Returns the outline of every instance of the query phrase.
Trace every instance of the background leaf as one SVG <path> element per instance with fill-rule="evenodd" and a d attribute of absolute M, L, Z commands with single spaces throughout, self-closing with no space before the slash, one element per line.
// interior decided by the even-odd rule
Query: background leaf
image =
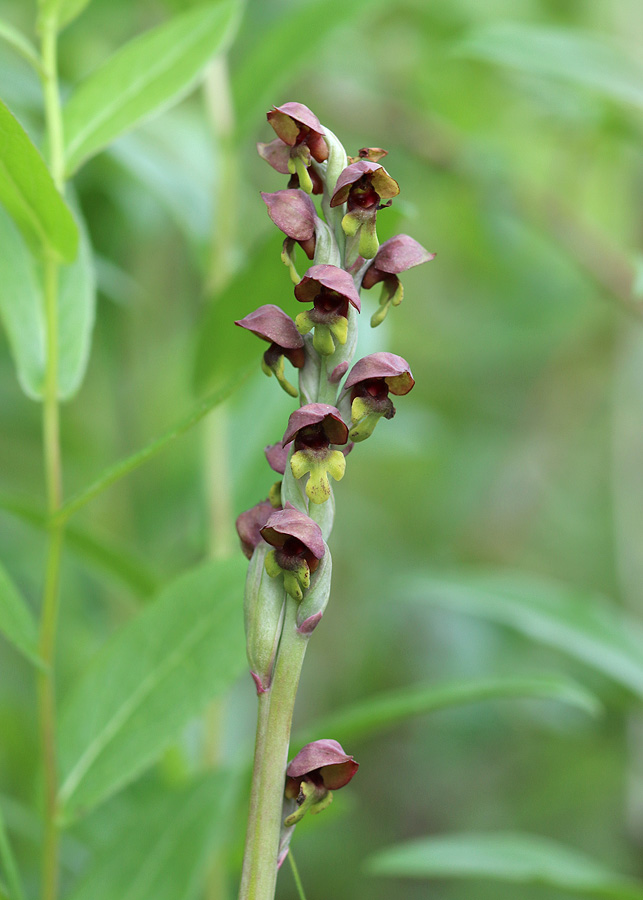
<path fill-rule="evenodd" d="M 610 99 L 643 108 L 643 66 L 629 56 L 625 46 L 616 46 L 607 39 L 567 29 L 537 26 L 515 22 L 504 22 L 482 27 L 471 32 L 456 48 L 459 54 L 541 76 L 558 78 L 598 92 Z"/>
<path fill-rule="evenodd" d="M 60 255 L 64 261 L 70 262 L 75 258 L 78 241 L 78 233 L 72 214 L 56 188 L 46 165 L 25 131 L 4 104 L 0 101 L 0 201 L 7 209 L 22 232 L 36 250 L 41 250 L 44 243 Z"/>
<path fill-rule="evenodd" d="M 291 299 L 290 312 L 294 315 L 296 302 L 293 295 L 293 287 L 287 268 L 280 262 L 281 242 L 277 235 L 271 234 L 269 238 L 260 244 L 248 257 L 246 264 L 234 276 L 221 293 L 207 309 L 198 332 L 194 371 L 194 387 L 196 393 L 216 389 L 233 375 L 246 369 L 254 360 L 259 370 L 261 356 L 267 348 L 267 344 L 234 324 L 234 320 L 242 318 L 256 307 L 257 292 L 260 291 L 261 305 L 271 303 L 284 308 L 284 300 Z M 280 277 L 275 278 L 275 266 Z"/>
<path fill-rule="evenodd" d="M 643 628 L 639 622 L 621 614 L 603 599 L 574 588 L 528 575 L 508 572 L 499 574 L 446 577 L 420 576 L 409 579 L 405 593 L 416 601 L 485 618 L 512 627 L 534 639 L 552 646 L 596 669 L 643 697 L 643 662 L 640 649 L 643 644 Z"/>
<path fill-rule="evenodd" d="M 367 870 L 370 874 L 405 878 L 488 878 L 518 884 L 537 884 L 599 897 L 608 897 L 617 900 L 641 900 L 643 896 L 643 885 L 638 885 L 598 864 L 590 857 L 548 839 L 521 833 L 466 833 L 425 838 L 382 851 L 368 861 Z"/>
<path fill-rule="evenodd" d="M 315 732 L 335 735 L 339 743 L 379 732 L 409 718 L 453 707 L 486 700 L 505 699 L 537 699 L 552 700 L 568 704 L 594 716 L 600 711 L 600 704 L 593 695 L 568 680 L 555 677 L 535 677 L 510 679 L 482 679 L 445 684 L 413 686 L 396 691 L 379 694 L 330 715 L 314 725 Z M 296 735 L 293 739 L 293 744 L 304 744 L 314 739 L 310 733 Z"/>
<path fill-rule="evenodd" d="M 20 385 L 27 395 L 33 399 L 39 399 L 42 395 L 45 361 L 44 325 L 42 309 L 41 291 L 31 254 L 9 214 L 0 206 L 0 244 L 2 248 L 0 255 L 0 316 L 7 334 Z"/>
<path fill-rule="evenodd" d="M 87 229 L 78 209 L 74 210 L 79 230 L 79 245 L 77 258 L 71 265 L 60 268 L 58 311 L 59 345 L 59 398 L 67 401 L 76 393 L 80 386 L 88 363 L 95 315 L 96 285 L 92 250 Z"/>
<path fill-rule="evenodd" d="M 138 801 L 127 820 L 121 823 L 101 849 L 69 900 L 175 900 L 179 897 L 188 900 L 196 895 L 202 884 L 208 864 L 228 834 L 228 823 L 232 814 L 232 805 L 238 793 L 238 777 L 228 772 L 217 772 L 199 778 L 185 787 Z"/>
<path fill-rule="evenodd" d="M 35 47 L 27 37 L 20 31 L 4 20 L 0 20 L 0 39 L 4 41 L 29 62 L 32 67 L 39 72 L 43 70 L 38 52 Z"/>
<path fill-rule="evenodd" d="M 79 85 L 64 108 L 64 127 L 66 139 L 66 162 L 68 174 L 72 174 L 80 164 L 142 121 L 177 100 L 194 85 L 195 80 L 212 55 L 223 48 L 232 35 L 238 13 L 238 3 L 234 0 L 219 0 L 177 16 L 168 22 L 139 36 L 124 46 Z"/>
<path fill-rule="evenodd" d="M 183 726 L 203 709 L 208 701 L 231 685 L 245 668 L 245 655 L 240 608 L 246 564 L 244 559 L 212 562 L 189 572 L 163 590 L 158 600 L 124 628 L 108 644 L 76 686 L 62 712 L 60 722 L 61 798 L 66 816 L 76 815 L 109 796 L 151 764 L 178 734 Z"/>
<path fill-rule="evenodd" d="M 7 638 L 31 661 L 40 664 L 37 642 L 37 627 L 31 611 L 13 583 L 5 569 L 0 564 L 0 632 Z"/>
<path fill-rule="evenodd" d="M 284 102 L 279 96 L 284 87 L 311 58 L 332 32 L 345 27 L 368 9 L 368 15 L 374 15 L 378 6 L 385 5 L 379 0 L 354 0 L 350 4 L 339 0 L 327 0 L 322 6 L 315 0 L 309 0 L 259 31 L 254 41 L 246 45 L 244 55 L 234 66 L 232 72 L 232 85 L 235 108 L 239 111 L 238 124 L 240 133 L 245 136 L 250 128 L 256 128 L 258 122 L 265 122 L 265 114 L 272 105 Z"/>

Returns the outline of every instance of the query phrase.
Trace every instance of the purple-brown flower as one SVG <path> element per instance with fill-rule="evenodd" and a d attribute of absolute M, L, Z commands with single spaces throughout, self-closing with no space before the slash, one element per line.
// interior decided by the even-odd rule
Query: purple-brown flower
<path fill-rule="evenodd" d="M 348 330 L 348 317 L 349 305 L 360 311 L 361 301 L 351 276 L 345 271 L 334 265 L 312 265 L 295 288 L 295 298 L 301 302 L 313 302 L 313 308 L 298 315 L 295 320 L 296 327 L 301 334 L 308 334 L 314 327 L 313 346 L 322 355 L 331 355 L 335 350 L 335 339 L 342 345 L 346 342 Z"/>
<path fill-rule="evenodd" d="M 298 396 L 298 390 L 286 380 L 284 372 L 284 356 L 297 368 L 302 368 L 305 362 L 304 342 L 292 319 L 282 310 L 274 304 L 266 304 L 240 320 L 236 320 L 235 324 L 251 332 L 271 344 L 263 355 L 262 370 L 269 376 L 274 374 L 281 387 L 294 398 Z"/>
<path fill-rule="evenodd" d="M 284 821 L 285 826 L 292 826 L 301 819 L 306 812 L 316 813 L 327 807 L 332 799 L 331 791 L 340 789 L 350 782 L 360 766 L 351 755 L 347 755 L 337 740 L 323 739 L 308 744 L 297 754 L 287 767 L 285 793 L 286 798 L 297 802 L 297 810 Z"/>
<path fill-rule="evenodd" d="M 270 218 L 285 235 L 282 252 L 282 260 L 289 268 L 293 282 L 298 283 L 300 279 L 296 271 L 293 255 L 295 244 L 299 244 L 309 259 L 313 259 L 315 249 L 316 235 L 315 229 L 318 218 L 314 203 L 307 194 L 300 190 L 287 189 L 271 193 L 262 192 L 261 196 L 266 204 Z"/>
<path fill-rule="evenodd" d="M 344 476 L 346 464 L 345 455 L 339 450 L 333 449 L 333 445 L 344 445 L 348 439 L 348 428 L 337 409 L 329 404 L 316 403 L 303 406 L 291 414 L 282 443 L 284 447 L 294 440 L 294 452 L 289 463 L 296 480 L 308 475 L 305 491 L 311 501 L 319 505 L 328 500 L 331 494 L 329 475 L 338 482 Z"/>
<path fill-rule="evenodd" d="M 279 107 L 274 107 L 267 115 L 267 119 L 277 135 L 277 139 L 267 144 L 258 144 L 258 152 L 273 168 L 285 174 L 289 173 L 297 181 L 289 183 L 289 187 L 300 187 L 307 193 L 321 193 L 323 186 L 320 179 L 313 170 L 309 171 L 313 159 L 320 163 L 328 159 L 328 147 L 323 137 L 324 131 L 317 117 L 305 105 L 295 102 L 288 102 Z M 311 171 L 316 175 L 317 187 L 311 175 Z"/>
<path fill-rule="evenodd" d="M 236 520 L 236 529 L 241 543 L 241 547 L 248 560 L 252 557 L 255 548 L 262 540 L 261 530 L 276 509 L 268 499 L 260 502 L 250 509 L 241 513 Z"/>
<path fill-rule="evenodd" d="M 378 249 L 378 241 L 376 231 L 376 215 L 378 210 L 389 205 L 393 197 L 400 193 L 399 185 L 380 164 L 366 159 L 360 159 L 343 170 L 338 179 L 330 204 L 332 208 L 346 203 L 348 211 L 342 220 L 342 227 L 347 236 L 357 239 L 359 234 L 358 253 L 366 259 L 374 258 Z M 388 203 L 382 204 L 382 199 Z"/>
<path fill-rule="evenodd" d="M 407 394 L 415 384 L 409 365 L 402 357 L 386 352 L 378 352 L 363 358 L 354 365 L 344 385 L 344 392 L 350 392 L 351 412 L 351 422 L 350 439 L 358 443 L 370 436 L 380 418 L 392 418 L 395 414 L 395 408 L 390 398 L 389 393 L 399 396 Z"/>
<path fill-rule="evenodd" d="M 325 552 L 325 547 L 320 526 L 306 515 L 287 503 L 285 508 L 272 514 L 261 529 L 261 537 L 275 549 L 266 555 L 265 569 L 271 577 L 284 576 L 284 587 L 288 594 L 298 601 L 303 600 L 303 591 L 310 586 L 310 576 L 317 568 Z"/>
<path fill-rule="evenodd" d="M 362 281 L 362 287 L 368 289 L 381 282 L 383 283 L 382 293 L 380 299 L 380 307 L 372 317 L 371 322 L 373 327 L 381 323 L 385 317 L 390 305 L 397 306 L 403 301 L 403 287 L 399 279 L 398 274 L 423 263 L 434 259 L 436 254 L 428 251 L 420 244 L 408 235 L 401 234 L 387 240 L 379 249 L 372 263 L 367 270 Z"/>

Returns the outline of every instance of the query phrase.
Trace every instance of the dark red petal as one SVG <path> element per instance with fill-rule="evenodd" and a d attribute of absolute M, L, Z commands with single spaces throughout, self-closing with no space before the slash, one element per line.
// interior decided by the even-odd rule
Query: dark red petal
<path fill-rule="evenodd" d="M 361 382 L 373 379 L 381 378 L 385 380 L 391 392 L 396 395 L 403 395 L 409 392 L 415 383 L 408 362 L 401 357 L 387 352 L 379 352 L 367 356 L 359 360 L 353 367 L 345 383 L 344 388 L 348 389 Z"/>
<path fill-rule="evenodd" d="M 289 448 L 283 446 L 280 441 L 279 443 L 265 447 L 264 452 L 267 460 L 271 468 L 276 472 L 282 475 L 285 474 L 286 465 L 288 460 Z"/>
<path fill-rule="evenodd" d="M 287 776 L 291 778 L 301 778 L 306 775 L 319 771 L 322 777 L 324 785 L 327 789 L 337 789 L 348 783 L 357 771 L 359 764 L 355 762 L 354 758 L 345 753 L 342 747 L 337 741 L 329 739 L 322 739 L 306 745 L 294 758 L 289 764 L 287 770 Z"/>
<path fill-rule="evenodd" d="M 306 241 L 311 239 L 315 232 L 315 224 L 317 217 L 315 205 L 309 196 L 301 190 L 295 189 L 285 189 L 272 193 L 261 192 L 261 196 L 266 204 L 270 218 L 279 229 L 289 237 L 297 241 Z"/>
<path fill-rule="evenodd" d="M 316 559 L 321 559 L 324 555 L 325 549 L 321 529 L 317 523 L 288 503 L 285 509 L 273 513 L 268 519 L 261 531 L 262 536 L 270 545 L 281 548 L 290 537 L 295 538 L 305 545 Z"/>
<path fill-rule="evenodd" d="M 343 421 L 339 412 L 336 408 L 328 404 L 316 403 L 303 406 L 292 413 L 289 419 L 282 443 L 283 447 L 292 441 L 301 429 L 314 424 L 323 423 L 324 432 L 332 444 L 345 444 L 348 438 L 348 428 Z"/>
<path fill-rule="evenodd" d="M 257 150 L 260 156 L 272 166 L 277 171 L 285 175 L 290 174 L 288 166 L 288 162 L 290 158 L 290 147 L 278 138 L 274 140 L 267 143 L 257 142 Z"/>
<path fill-rule="evenodd" d="M 295 297 L 301 302 L 313 302 L 320 290 L 320 286 L 335 292 L 345 298 L 359 312 L 361 308 L 361 301 L 351 276 L 344 270 L 332 265 L 323 264 L 310 267 L 303 278 L 295 287 Z"/>
<path fill-rule="evenodd" d="M 271 503 L 267 500 L 265 500 L 239 515 L 236 521 L 236 529 L 245 555 L 249 558 L 251 557 L 254 549 L 260 542 L 262 538 L 260 531 L 275 510 Z"/>
<path fill-rule="evenodd" d="M 391 274 L 398 274 L 411 268 L 433 259 L 435 254 L 428 251 L 420 244 L 408 235 L 402 234 L 391 238 L 381 245 L 372 265 L 379 270 Z"/>
<path fill-rule="evenodd" d="M 291 142 L 280 132 L 283 128 L 288 135 L 290 130 L 284 121 L 284 117 L 293 120 L 296 124 L 300 124 L 304 125 L 314 132 L 321 135 L 325 133 L 319 120 L 309 108 L 303 104 L 296 102 L 288 102 L 278 107 L 274 107 L 271 111 L 267 113 L 267 119 L 275 130 L 279 137 L 288 143 Z M 294 146 L 296 136 L 291 145 Z"/>
<path fill-rule="evenodd" d="M 259 337 L 286 349 L 294 349 L 304 347 L 304 342 L 293 321 L 282 309 L 272 303 L 260 307 L 240 320 L 236 320 L 235 324 L 250 331 Z"/>

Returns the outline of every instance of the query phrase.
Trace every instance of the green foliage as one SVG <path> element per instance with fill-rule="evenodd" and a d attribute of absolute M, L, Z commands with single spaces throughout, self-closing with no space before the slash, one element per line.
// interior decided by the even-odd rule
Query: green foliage
<path fill-rule="evenodd" d="M 0 632 L 9 640 L 29 659 L 37 664 L 40 664 L 37 642 L 37 628 L 31 611 L 13 583 L 4 568 L 0 564 Z"/>
<path fill-rule="evenodd" d="M 449 610 L 480 616 L 516 629 L 534 639 L 551 645 L 605 674 L 643 698 L 643 663 L 640 652 L 643 640 L 643 627 L 641 623 L 616 612 L 613 605 L 587 592 L 526 575 L 503 573 L 450 578 L 420 576 L 409 581 L 407 594 L 419 602 L 440 606 Z"/>
<path fill-rule="evenodd" d="M 368 870 L 371 874 L 394 877 L 421 878 L 487 878 L 522 885 L 536 884 L 590 896 L 613 898 L 617 900 L 640 900 L 643 896 L 643 886 L 624 878 L 595 862 L 592 858 L 545 838 L 519 833 L 500 833 L 496 834 L 459 834 L 421 839 L 382 851 L 369 862 Z"/>
<path fill-rule="evenodd" d="M 27 396 L 38 400 L 42 395 L 45 359 L 43 318 L 42 313 L 42 293 L 32 256 L 15 225 L 7 213 L 0 207 L 0 239 L 3 249 L 0 259 L 0 315 L 9 340 L 20 384 Z"/>
<path fill-rule="evenodd" d="M 182 14 L 133 40 L 119 50 L 76 88 L 64 109 L 64 127 L 66 142 L 66 169 L 69 176 L 85 161 L 145 119 L 159 112 L 177 100 L 193 87 L 204 66 L 214 54 L 224 48 L 231 38 L 238 16 L 238 0 L 220 0 Z"/>
<path fill-rule="evenodd" d="M 10 46 L 26 60 L 27 60 L 34 69 L 39 72 L 41 71 L 41 62 L 37 50 L 24 34 L 5 20 L 0 20 L 0 39 L 4 41 Z"/>
<path fill-rule="evenodd" d="M 557 78 L 596 92 L 612 100 L 643 108 L 643 67 L 629 55 L 624 47 L 610 44 L 591 36 L 566 29 L 549 28 L 522 23 L 506 22 L 485 26 L 470 33 L 458 46 L 458 54 L 519 70 L 535 75 Z"/>
<path fill-rule="evenodd" d="M 540 699 L 557 701 L 579 709 L 591 715 L 596 715 L 600 709 L 599 701 L 584 689 L 564 679 L 553 677 L 541 677 L 528 679 L 476 680 L 438 685 L 411 686 L 397 691 L 371 697 L 346 709 L 341 709 L 315 724 L 315 730 L 321 733 L 334 734 L 341 743 L 377 733 L 407 719 L 437 711 L 487 700 L 508 699 Z M 306 743 L 314 739 L 311 733 L 296 736 L 294 743 Z"/>
<path fill-rule="evenodd" d="M 58 254 L 63 261 L 72 262 L 76 255 L 78 243 L 78 231 L 71 212 L 57 190 L 42 158 L 21 125 L 4 104 L 0 102 L 0 202 L 5 206 L 24 235 L 38 253 L 45 247 Z"/>
<path fill-rule="evenodd" d="M 238 778 L 229 772 L 222 771 L 198 778 L 186 786 L 139 800 L 120 827 L 100 850 L 78 887 L 70 896 L 70 900 L 113 900 L 116 896 L 122 900 L 174 900 L 179 896 L 187 900 L 197 896 L 202 887 L 209 861 L 220 849 L 227 835 L 227 825 L 233 813 L 232 804 L 237 799 Z"/>
<path fill-rule="evenodd" d="M 208 702 L 232 684 L 243 671 L 245 660 L 240 604 L 245 566 L 241 559 L 209 563 L 183 575 L 162 591 L 158 599 L 116 635 L 78 682 L 62 711 L 60 725 L 61 789 L 60 795 L 64 816 L 74 818 L 117 791 L 152 764 L 193 716 L 202 711 Z"/>

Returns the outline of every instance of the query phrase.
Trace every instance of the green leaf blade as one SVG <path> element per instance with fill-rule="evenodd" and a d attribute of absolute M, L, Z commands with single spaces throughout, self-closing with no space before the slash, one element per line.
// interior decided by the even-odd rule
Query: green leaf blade
<path fill-rule="evenodd" d="M 608 897 L 614 900 L 643 900 L 643 886 L 609 870 L 583 854 L 549 839 L 522 833 L 504 832 L 500 833 L 464 833 L 424 838 L 384 850 L 372 857 L 366 865 L 370 875 L 416 878 L 468 878 L 489 879 L 518 884 L 536 884 L 599 897 Z"/>
<path fill-rule="evenodd" d="M 525 699 L 548 700 L 566 704 L 594 716 L 600 712 L 601 706 L 597 699 L 583 688 L 566 679 L 554 676 L 525 678 L 477 679 L 440 684 L 418 685 L 376 695 L 330 715 L 315 725 L 315 732 L 336 735 L 340 743 L 380 732 L 408 719 L 454 707 L 478 702 L 508 699 Z M 296 742 L 306 743 L 313 739 L 308 734 L 296 735 Z"/>
<path fill-rule="evenodd" d="M 131 813 L 101 849 L 69 900 L 174 900 L 178 897 L 186 899 L 196 896 L 203 883 L 209 863 L 224 841 L 238 790 L 238 777 L 228 772 L 216 772 L 197 779 L 186 787 L 137 802 Z"/>
<path fill-rule="evenodd" d="M 61 799 L 65 816 L 76 816 L 113 794 L 152 764 L 192 717 L 198 714 L 212 698 L 228 688 L 246 667 L 241 608 L 246 561 L 236 559 L 208 563 L 182 576 L 162 591 L 158 599 L 117 634 L 80 680 L 62 713 L 60 725 Z"/>
<path fill-rule="evenodd" d="M 0 564 L 0 631 L 25 657 L 38 666 L 42 665 L 38 651 L 38 639 L 36 622 L 29 608 L 13 583 L 5 569 Z"/>
<path fill-rule="evenodd" d="M 48 169 L 38 151 L 20 124 L 4 104 L 0 101 L 0 201 L 6 208 L 29 243 L 38 252 L 45 246 L 58 255 L 63 261 L 72 262 L 76 256 L 78 241 L 78 231 L 72 214 L 55 186 Z"/>
<path fill-rule="evenodd" d="M 20 386 L 28 397 L 36 400 L 42 397 L 45 367 L 45 340 L 41 290 L 37 277 L 33 258 L 14 222 L 6 211 L 0 206 L 0 245 L 2 249 L 0 256 L 0 318 L 6 331 Z"/>
<path fill-rule="evenodd" d="M 62 267 L 60 271 L 58 307 L 59 362 L 58 373 L 58 395 L 60 400 L 68 400 L 73 397 L 80 387 L 88 364 L 95 315 L 96 295 L 96 282 L 92 249 L 87 229 L 78 209 L 75 214 L 79 230 L 79 245 L 77 257 L 72 264 Z"/>
<path fill-rule="evenodd" d="M 177 101 L 191 88 L 205 65 L 213 55 L 224 48 L 232 36 L 238 15 L 238 0 L 219 0 L 219 2 L 188 11 L 130 41 L 78 86 L 63 111 L 66 140 L 66 170 L 70 175 L 85 161 L 142 121 Z"/>
<path fill-rule="evenodd" d="M 517 22 L 495 22 L 472 31 L 456 48 L 456 54 L 542 77 L 556 78 L 597 93 L 613 101 L 643 109 L 643 67 L 627 54 L 627 48 L 613 45 L 606 40 L 575 30 L 534 25 Z"/>
<path fill-rule="evenodd" d="M 601 672 L 643 698 L 643 660 L 640 649 L 643 644 L 643 627 L 640 622 L 624 615 L 602 598 L 563 584 L 522 573 L 475 573 L 470 575 L 436 576 L 426 573 L 408 578 L 402 593 L 414 602 L 472 615 L 508 626 L 535 640 L 553 647 Z"/>

